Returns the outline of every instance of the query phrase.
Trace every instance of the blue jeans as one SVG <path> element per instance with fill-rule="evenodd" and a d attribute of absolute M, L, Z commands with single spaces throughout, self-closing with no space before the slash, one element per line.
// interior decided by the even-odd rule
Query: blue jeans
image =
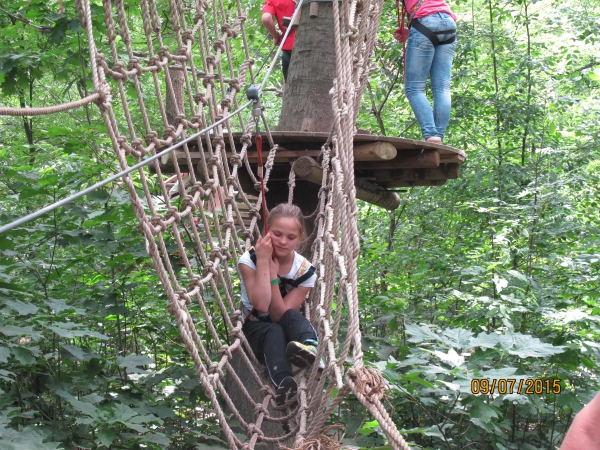
<path fill-rule="evenodd" d="M 445 44 L 434 47 L 430 40 L 412 26 L 410 31 L 406 49 L 405 93 L 421 128 L 424 139 L 435 136 L 443 137 L 449 121 L 451 106 L 450 83 L 453 55 L 456 47 L 456 41 L 450 44 Z M 450 15 L 445 13 L 435 13 L 417 20 L 433 32 L 456 29 L 456 24 Z M 434 104 L 433 111 L 425 93 L 426 81 L 430 74 Z M 437 35 L 440 42 L 450 39 L 456 32 Z"/>

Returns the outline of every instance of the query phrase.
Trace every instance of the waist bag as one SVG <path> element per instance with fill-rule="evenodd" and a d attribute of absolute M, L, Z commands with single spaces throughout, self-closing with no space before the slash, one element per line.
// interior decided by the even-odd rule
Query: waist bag
<path fill-rule="evenodd" d="M 456 36 L 455 34 L 450 38 L 444 41 L 440 42 L 438 36 L 443 34 L 456 33 L 456 29 L 446 30 L 434 32 L 422 24 L 420 23 L 419 19 L 411 20 L 410 27 L 414 28 L 426 37 L 428 38 L 434 47 L 441 45 L 450 44 L 455 42 Z"/>

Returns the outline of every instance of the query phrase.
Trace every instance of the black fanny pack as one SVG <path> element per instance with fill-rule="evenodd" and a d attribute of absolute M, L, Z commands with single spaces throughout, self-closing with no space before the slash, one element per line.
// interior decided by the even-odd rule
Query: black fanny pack
<path fill-rule="evenodd" d="M 410 27 L 414 28 L 429 39 L 434 47 L 441 45 L 450 44 L 455 42 L 456 36 L 456 29 L 446 30 L 434 32 L 422 24 L 420 23 L 419 19 L 415 19 L 410 22 Z M 438 38 L 438 35 L 448 34 L 453 33 L 455 34 L 452 37 L 444 41 L 440 42 Z"/>

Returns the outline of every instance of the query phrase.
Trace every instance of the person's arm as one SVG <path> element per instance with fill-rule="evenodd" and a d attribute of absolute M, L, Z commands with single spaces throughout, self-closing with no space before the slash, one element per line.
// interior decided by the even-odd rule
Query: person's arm
<path fill-rule="evenodd" d="M 268 312 L 272 300 L 271 298 L 270 271 L 269 262 L 273 250 L 270 235 L 268 234 L 263 238 L 259 238 L 255 247 L 256 261 L 256 271 L 250 267 L 242 264 L 239 266 L 249 300 L 254 308 L 261 313 Z"/>
<path fill-rule="evenodd" d="M 274 44 L 277 45 L 283 35 L 276 29 L 272 14 L 267 12 L 262 14 L 262 23 L 263 25 L 271 35 L 273 39 Z"/>
<path fill-rule="evenodd" d="M 562 443 L 560 450 L 600 450 L 600 394 L 597 394 L 593 400 L 576 415 Z"/>

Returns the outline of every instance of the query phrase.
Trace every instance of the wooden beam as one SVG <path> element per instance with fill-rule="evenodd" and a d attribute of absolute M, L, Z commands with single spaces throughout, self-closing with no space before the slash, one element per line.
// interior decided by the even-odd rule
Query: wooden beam
<path fill-rule="evenodd" d="M 413 181 L 407 180 L 400 180 L 385 182 L 381 182 L 381 185 L 386 188 L 403 187 L 429 186 L 439 186 L 445 184 L 447 180 L 443 179 L 444 180 L 417 180 Z"/>
<path fill-rule="evenodd" d="M 413 168 L 434 168 L 439 166 L 440 162 L 440 156 L 437 150 L 427 149 L 422 150 L 412 150 L 399 152 L 396 158 L 388 161 L 366 162 L 362 162 L 359 164 L 355 164 L 355 169 L 376 170 L 396 168 L 410 169 Z"/>
<path fill-rule="evenodd" d="M 354 145 L 353 152 L 355 161 L 368 161 L 393 160 L 397 155 L 397 150 L 392 144 L 385 142 L 373 142 L 371 143 Z"/>
<path fill-rule="evenodd" d="M 465 157 L 464 156 L 457 153 L 440 153 L 440 164 L 449 163 L 454 163 L 461 164 L 465 161 Z"/>
<path fill-rule="evenodd" d="M 356 193 L 356 197 L 367 202 L 381 207 L 388 210 L 394 210 L 400 205 L 400 197 L 395 193 L 387 191 L 376 185 L 363 180 L 355 180 Z M 301 178 L 320 185 L 322 184 L 323 171 L 319 163 L 309 156 L 304 156 L 295 161 L 292 168 L 298 178 Z"/>
<path fill-rule="evenodd" d="M 406 181 L 429 180 L 457 179 L 460 174 L 460 166 L 455 163 L 451 164 L 443 164 L 436 168 L 430 169 L 395 169 L 373 170 L 372 173 L 375 178 L 377 183 L 381 182 Z"/>

